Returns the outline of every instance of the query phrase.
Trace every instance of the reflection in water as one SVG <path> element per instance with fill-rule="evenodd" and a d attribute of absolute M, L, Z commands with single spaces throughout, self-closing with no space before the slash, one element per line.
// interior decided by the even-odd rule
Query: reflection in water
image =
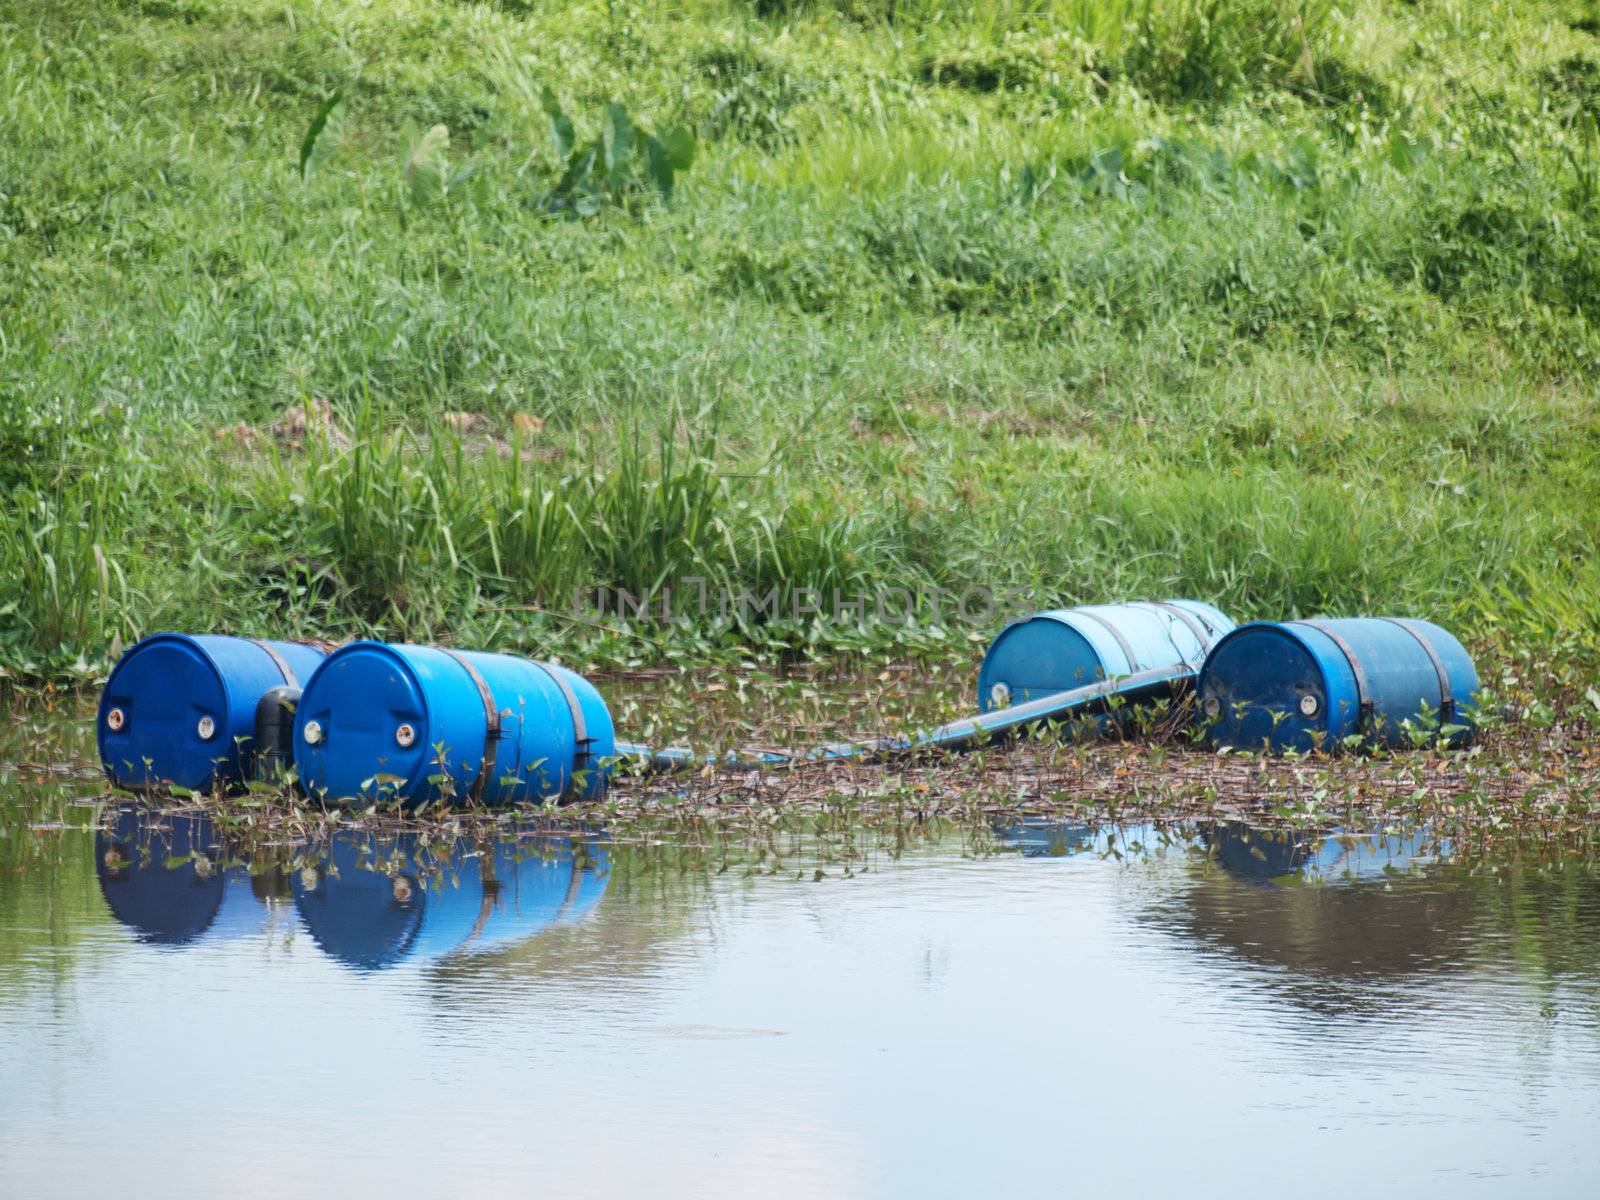
<path fill-rule="evenodd" d="M 997 824 L 993 832 L 1003 845 L 1014 847 L 1025 857 L 1059 857 L 1083 852 L 1095 846 L 1095 830 L 1088 825 L 1037 819 L 1018 819 Z"/>
<path fill-rule="evenodd" d="M 1100 826 L 1040 819 L 1001 823 L 994 828 L 998 840 L 1028 858 L 1086 855 L 1136 862 L 1175 848 L 1183 868 L 1179 876 L 1140 880 L 1135 894 L 1139 921 L 1197 947 L 1270 970 L 1254 982 L 1307 1010 L 1334 1016 L 1373 1014 L 1391 1002 L 1382 988 L 1400 981 L 1472 969 L 1502 953 L 1514 956 L 1519 970 L 1534 980 L 1600 977 L 1600 877 L 1590 862 L 1556 852 L 1550 861 L 1460 862 L 1449 842 L 1424 830 L 1324 831 L 1256 828 L 1239 821 L 1183 826 Z"/>
<path fill-rule="evenodd" d="M 318 846 L 238 844 L 220 822 L 118 815 L 100 835 L 0 795 L 0 1062 L 5 1064 L 0 1194 L 76 1197 L 115 1177 L 131 1195 L 214 1190 L 345 1196 L 384 1192 L 522 1194 L 534 1178 L 547 1195 L 862 1196 L 1074 1189 L 1090 1195 L 1231 1195 L 1239 1183 L 1216 1149 L 1238 1143 L 1254 1179 L 1290 1179 L 1306 1194 L 1346 1194 L 1349 1172 L 1306 1172 L 1359 1144 L 1389 1193 L 1592 1195 L 1600 1154 L 1600 875 L 1588 857 L 1535 847 L 1438 847 L 1424 837 L 1015 821 L 985 832 L 921 821 L 794 822 L 777 831 L 698 821 L 631 825 L 608 840 L 554 827 L 483 840 L 342 834 Z M 1063 1165 L 1062 1129 L 1095 1149 Z"/>
<path fill-rule="evenodd" d="M 95 862 L 100 886 L 111 914 L 147 943 L 174 947 L 230 939 L 259 932 L 288 897 L 318 947 L 343 965 L 368 970 L 506 947 L 588 914 L 605 891 L 610 869 L 604 846 L 597 840 L 547 837 L 493 841 L 481 847 L 462 837 L 442 844 L 413 834 L 384 838 L 344 831 L 292 864 L 267 861 L 252 868 L 222 865 L 222 849 L 213 823 L 204 816 L 150 817 L 144 810 L 126 809 L 95 836 Z"/>
<path fill-rule="evenodd" d="M 112 914 L 147 943 L 171 946 L 246 936 L 258 932 L 266 923 L 272 905 L 288 896 L 282 871 L 271 867 L 256 875 L 239 868 L 225 869 L 216 861 L 217 837 L 211 821 L 202 816 L 178 816 L 151 823 L 144 813 L 125 809 L 116 815 L 109 827 L 96 831 L 94 847 L 96 871 L 101 891 Z"/>
<path fill-rule="evenodd" d="M 1449 848 L 1422 830 L 1408 833 L 1334 831 L 1324 834 L 1303 830 L 1260 830 L 1238 821 L 1201 826 L 1200 836 L 1222 866 L 1236 877 L 1255 880 L 1370 879 L 1430 862 Z"/>
<path fill-rule="evenodd" d="M 380 839 L 344 834 L 335 838 L 320 862 L 300 868 L 292 882 L 295 905 L 316 943 L 333 958 L 355 968 L 378 969 L 406 960 L 432 960 L 454 953 L 477 953 L 523 941 L 589 913 L 604 893 L 609 873 L 605 851 L 597 842 L 561 840 L 496 841 L 480 848 L 461 838 L 441 847 L 420 845 L 416 838 Z"/>
<path fill-rule="evenodd" d="M 1482 913 L 1480 891 L 1469 886 L 1443 886 L 1420 869 L 1435 858 L 1426 834 L 1393 835 L 1260 830 L 1235 822 L 1204 827 L 1200 834 L 1215 858 L 1198 860 L 1182 904 L 1172 906 L 1158 918 L 1209 947 L 1295 972 L 1282 981 L 1289 994 L 1315 1008 L 1345 1011 L 1373 998 L 1338 983 L 1396 977 L 1458 965 L 1472 945 L 1468 933 Z M 1417 870 L 1409 885 L 1398 890 L 1387 885 L 1394 871 Z"/>
<path fill-rule="evenodd" d="M 1451 860 L 1449 846 L 1424 832 L 1270 831 L 1232 822 L 1202 827 L 1199 842 L 1210 854 L 1194 858 L 1186 885 L 1170 902 L 1144 907 L 1143 919 L 1206 949 L 1271 970 L 1258 978 L 1271 990 L 1301 1009 L 1328 1017 L 1395 1015 L 1394 986 L 1426 979 L 1430 988 L 1444 988 L 1444 976 L 1475 972 L 1509 954 L 1525 981 L 1545 986 L 1574 972 L 1592 979 L 1600 965 L 1600 882 L 1589 863 L 1565 860 L 1476 864 Z"/>

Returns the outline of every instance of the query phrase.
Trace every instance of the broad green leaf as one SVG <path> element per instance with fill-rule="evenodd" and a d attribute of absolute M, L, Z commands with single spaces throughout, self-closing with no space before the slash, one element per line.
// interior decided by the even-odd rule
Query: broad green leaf
<path fill-rule="evenodd" d="M 303 183 L 307 180 L 314 164 L 318 157 L 317 148 L 323 137 L 337 132 L 343 113 L 343 91 L 335 91 L 317 110 L 302 140 L 299 155 L 299 167 Z"/>
<path fill-rule="evenodd" d="M 559 159 L 566 159 L 571 155 L 575 140 L 575 133 L 572 123 L 562 110 L 552 90 L 546 86 L 542 91 L 541 103 L 548 120 L 551 138 L 556 155 Z"/>
<path fill-rule="evenodd" d="M 680 172 L 686 170 L 693 164 L 698 147 L 692 130 L 682 126 L 671 126 L 659 134 L 660 141 L 674 170 Z"/>
<path fill-rule="evenodd" d="M 595 141 L 576 151 L 570 156 L 566 169 L 552 190 L 552 197 L 560 199 L 569 198 L 579 183 L 590 173 L 599 154 L 599 143 Z"/>
<path fill-rule="evenodd" d="M 667 150 L 663 144 L 654 136 L 646 134 L 642 138 L 648 172 L 663 199 L 670 198 L 674 181 L 674 168 Z"/>
<path fill-rule="evenodd" d="M 623 182 L 624 173 L 634 150 L 634 134 L 632 124 L 624 108 L 615 101 L 607 106 L 606 114 L 605 165 L 608 177 L 614 188 Z"/>

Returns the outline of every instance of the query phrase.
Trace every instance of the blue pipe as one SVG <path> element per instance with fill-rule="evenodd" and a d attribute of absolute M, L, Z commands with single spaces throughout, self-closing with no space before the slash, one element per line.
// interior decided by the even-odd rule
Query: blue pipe
<path fill-rule="evenodd" d="M 1193 665 L 1180 663 L 1090 684 L 948 723 L 912 737 L 889 737 L 857 742 L 832 743 L 794 754 L 775 752 L 732 752 L 719 756 L 698 754 L 685 747 L 652 748 L 632 743 L 615 743 L 616 756 L 650 772 L 669 772 L 709 765 L 753 769 L 790 766 L 829 761 L 846 761 L 868 764 L 923 751 L 959 752 L 990 744 L 1018 730 L 1041 722 L 1060 721 L 1101 711 L 1116 701 L 1142 703 L 1172 696 L 1191 688 L 1197 672 Z"/>

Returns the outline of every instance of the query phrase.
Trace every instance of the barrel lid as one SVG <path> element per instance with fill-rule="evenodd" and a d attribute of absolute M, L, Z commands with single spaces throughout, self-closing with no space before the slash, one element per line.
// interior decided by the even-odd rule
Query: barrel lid
<path fill-rule="evenodd" d="M 993 641 L 979 670 L 980 705 L 985 711 L 1006 707 L 1096 682 L 1105 676 L 1100 656 L 1086 635 L 1074 627 L 1069 610 L 1039 613 L 1009 624 Z"/>
<path fill-rule="evenodd" d="M 229 759 L 235 748 L 228 742 L 229 718 L 227 694 L 222 677 L 206 651 L 190 637 L 172 633 L 154 635 L 129 648 L 114 669 L 102 694 L 97 721 L 97 739 L 102 760 L 114 782 L 123 786 L 145 786 L 163 782 L 197 791 L 209 785 L 221 760 Z M 200 735 L 208 727 L 210 737 Z"/>
<path fill-rule="evenodd" d="M 335 798 L 405 794 L 429 773 L 433 750 L 426 694 L 407 659 L 387 644 L 365 641 L 351 644 L 329 656 L 307 684 L 297 710 L 294 735 L 295 759 L 301 780 L 309 790 Z M 308 739 L 308 728 L 317 736 Z"/>
<path fill-rule="evenodd" d="M 1203 715 L 1211 724 L 1213 742 L 1249 751 L 1263 748 L 1312 750 L 1325 741 L 1331 725 L 1327 679 L 1321 658 L 1297 631 L 1277 623 L 1260 622 L 1240 626 L 1220 641 L 1208 656 L 1200 676 L 1199 692 Z"/>

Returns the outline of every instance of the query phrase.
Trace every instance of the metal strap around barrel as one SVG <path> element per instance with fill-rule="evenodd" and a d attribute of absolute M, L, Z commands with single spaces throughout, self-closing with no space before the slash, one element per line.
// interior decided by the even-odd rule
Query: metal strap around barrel
<path fill-rule="evenodd" d="M 1207 618 L 1203 612 L 1195 612 L 1190 614 L 1214 637 L 1219 632 Z M 1182 605 L 1173 605 L 1181 609 Z M 1162 602 L 1164 605 L 1170 602 Z"/>
<path fill-rule="evenodd" d="M 589 756 L 588 745 L 590 741 L 582 708 L 578 697 L 559 669 L 552 664 L 536 660 L 530 660 L 547 674 L 557 686 L 565 699 L 574 727 L 575 752 L 573 766 L 574 774 L 581 769 L 581 765 Z"/>
<path fill-rule="evenodd" d="M 1442 723 L 1453 719 L 1455 715 L 1455 703 L 1446 668 L 1429 640 L 1413 623 L 1405 619 L 1391 618 L 1379 618 L 1406 631 L 1419 643 L 1427 655 L 1436 673 L 1440 691 L 1440 717 Z"/>
<path fill-rule="evenodd" d="M 1197 638 L 1202 655 L 1208 651 L 1211 643 L 1207 633 L 1212 632 L 1207 624 L 1202 632 L 1202 621 L 1179 606 L 1168 602 L 1160 601 L 1149 601 L 1148 603 L 1179 618 Z"/>
<path fill-rule="evenodd" d="M 481 799 L 494 759 L 494 744 L 500 740 L 502 730 L 499 710 L 489 686 L 477 669 L 462 655 L 452 650 L 442 648 L 443 652 L 464 668 L 477 688 L 484 707 L 486 725 L 483 752 L 478 773 L 469 791 L 469 798 L 474 801 Z"/>
<path fill-rule="evenodd" d="M 269 656 L 277 668 L 287 686 L 294 689 L 300 689 L 301 685 L 289 664 L 277 650 L 268 642 L 255 639 L 249 639 Z"/>
<path fill-rule="evenodd" d="M 1350 646 L 1339 634 L 1322 622 L 1310 620 L 1300 620 L 1288 623 L 1304 626 L 1317 630 L 1334 643 L 1346 660 L 1351 670 L 1356 686 L 1360 716 L 1364 720 L 1370 716 L 1374 709 L 1374 703 L 1371 698 L 1365 675 L 1358 656 Z"/>
<path fill-rule="evenodd" d="M 1108 620 L 1098 615 L 1082 609 L 1073 610 L 1074 615 L 1089 618 L 1105 628 L 1113 637 L 1121 649 L 1129 666 L 1130 672 L 1136 673 L 1143 669 L 1129 644 L 1122 633 Z"/>

